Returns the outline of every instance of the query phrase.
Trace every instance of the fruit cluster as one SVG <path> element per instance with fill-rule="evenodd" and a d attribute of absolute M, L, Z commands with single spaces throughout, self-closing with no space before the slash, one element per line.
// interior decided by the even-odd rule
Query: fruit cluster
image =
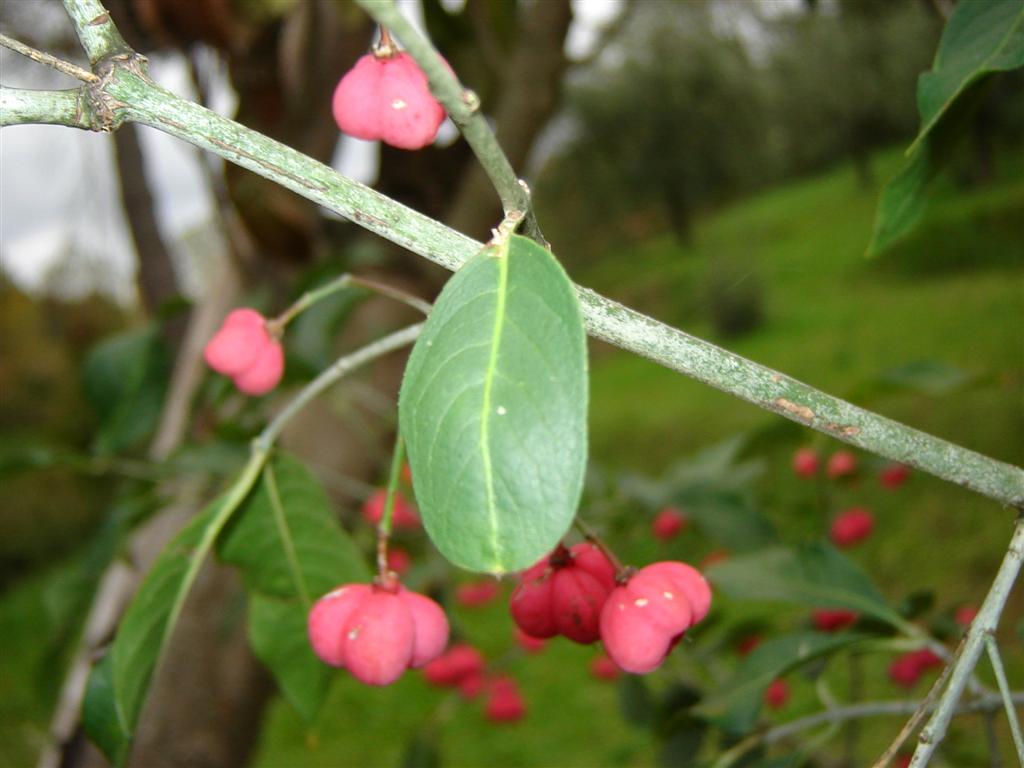
<path fill-rule="evenodd" d="M 691 566 L 677 562 L 658 562 L 635 571 L 625 568 L 620 574 L 601 548 L 587 541 L 568 548 L 561 545 L 547 557 L 523 573 L 511 600 L 510 610 L 520 630 L 533 637 L 546 638 L 562 635 L 577 643 L 588 644 L 600 639 L 610 659 L 624 671 L 640 674 L 656 670 L 686 631 L 706 617 L 711 601 L 711 591 L 704 577 Z"/>

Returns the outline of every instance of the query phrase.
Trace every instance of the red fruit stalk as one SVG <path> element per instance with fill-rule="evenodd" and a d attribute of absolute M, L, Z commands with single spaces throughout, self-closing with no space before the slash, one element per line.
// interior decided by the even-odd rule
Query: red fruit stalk
<path fill-rule="evenodd" d="M 647 673 L 659 667 L 670 651 L 687 630 L 707 616 L 711 601 L 711 591 L 704 577 L 691 566 L 677 562 L 660 562 L 644 567 L 633 575 L 626 584 L 613 590 L 601 612 L 600 633 L 606 651 L 611 659 L 623 670 L 637 674 Z"/>
<path fill-rule="evenodd" d="M 588 542 L 582 542 L 568 549 L 560 545 L 552 554 L 523 573 L 510 602 L 510 609 L 513 619 L 521 630 L 532 637 L 543 639 L 561 634 L 577 643 L 590 644 L 600 637 L 599 621 L 602 607 L 615 585 L 615 568 L 600 548 Z"/>
<path fill-rule="evenodd" d="M 368 54 L 360 58 L 351 70 L 342 77 L 333 95 L 332 112 L 340 130 L 354 137 L 367 140 L 380 140 L 394 147 L 410 150 L 420 149 L 432 143 L 445 116 L 445 111 L 430 92 L 427 79 L 415 60 L 405 52 L 388 55 Z"/>
<path fill-rule="evenodd" d="M 840 548 L 848 548 L 869 537 L 874 527 L 874 518 L 870 511 L 864 508 L 856 507 L 840 513 L 833 522 L 830 531 L 830 538 L 835 545 Z"/>
<path fill-rule="evenodd" d="M 421 667 L 441 654 L 448 640 L 449 626 L 442 609 L 432 600 L 397 585 L 393 588 L 363 584 L 348 584 L 330 592 L 315 603 L 308 617 L 308 633 L 311 645 L 317 656 L 330 665 L 347 669 L 354 677 L 369 685 L 386 686 L 398 679 L 407 668 Z"/>
<path fill-rule="evenodd" d="M 245 394 L 256 396 L 266 394 L 276 387 L 283 375 L 284 365 L 283 349 L 279 341 L 268 332 L 265 318 L 255 310 L 244 308 L 234 310 L 226 317 L 221 327 L 204 348 L 204 357 L 208 365 L 214 370 L 233 379 L 236 387 Z"/>

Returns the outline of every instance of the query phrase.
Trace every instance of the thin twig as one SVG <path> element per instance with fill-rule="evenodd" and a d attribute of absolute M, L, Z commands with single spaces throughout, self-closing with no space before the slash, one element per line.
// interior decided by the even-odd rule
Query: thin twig
<path fill-rule="evenodd" d="M 926 703 L 913 700 L 896 700 L 868 702 L 831 709 L 788 722 L 747 738 L 721 755 L 714 764 L 714 768 L 727 768 L 749 751 L 760 745 L 767 746 L 784 741 L 804 731 L 824 725 L 833 725 L 869 717 L 909 715 Z M 954 707 L 955 716 L 997 711 L 1002 707 L 1002 698 L 997 695 L 989 695 Z M 1012 702 L 1024 705 L 1024 690 L 1011 693 Z M 933 708 L 925 706 L 926 711 Z"/>
<path fill-rule="evenodd" d="M 1009 594 L 1017 577 L 1024 559 L 1024 516 L 1020 516 L 1017 521 L 1009 547 L 990 589 L 976 617 L 969 627 L 958 657 L 953 665 L 948 686 L 929 721 L 920 734 L 910 768 L 923 768 L 927 765 L 935 750 L 946 734 L 949 722 L 971 674 L 984 648 L 986 637 L 995 630 Z"/>
<path fill-rule="evenodd" d="M 106 58 L 121 54 L 130 54 L 134 53 L 121 36 L 110 16 L 100 0 L 63 0 L 65 8 L 71 18 L 80 41 L 93 66 Z"/>
<path fill-rule="evenodd" d="M 78 66 L 36 49 L 6 35 L 0 33 L 0 45 L 40 63 L 86 83 L 96 83 L 100 81 L 99 77 L 93 73 Z"/>
<path fill-rule="evenodd" d="M 275 318 L 268 322 L 268 329 L 279 334 L 287 324 L 299 314 L 317 302 L 336 292 L 353 285 L 401 302 L 417 310 L 425 315 L 429 315 L 433 305 L 414 295 L 380 282 L 346 273 L 319 287 L 306 292 L 287 309 Z"/>
<path fill-rule="evenodd" d="M 428 79 L 431 90 L 463 135 L 491 182 L 501 201 L 505 214 L 517 211 L 524 216 L 523 233 L 547 246 L 535 217 L 528 187 L 516 174 L 487 121 L 481 113 L 479 98 L 460 83 L 454 73 L 428 39 L 422 35 L 405 19 L 392 0 L 355 0 L 379 24 L 397 36 L 410 56 L 416 61 Z"/>
<path fill-rule="evenodd" d="M 927 714 L 934 709 L 934 705 L 945 686 L 953 669 L 953 663 L 948 663 L 931 687 L 928 693 L 911 717 L 905 724 L 895 739 L 876 761 L 871 768 L 886 768 L 906 741 L 920 726 Z M 966 635 L 961 641 L 953 657 L 954 662 L 959 656 L 964 646 Z"/>
<path fill-rule="evenodd" d="M 1024 736 L 1022 736 L 1020 723 L 1011 697 L 1011 693 L 997 643 L 993 634 L 989 631 L 985 636 L 985 642 L 987 650 L 997 681 L 1001 697 L 1004 703 L 1012 737 L 1015 747 L 1019 764 L 1024 768 Z"/>
<path fill-rule="evenodd" d="M 300 391 L 267 426 L 256 440 L 256 445 L 262 450 L 268 450 L 291 418 L 307 404 L 330 386 L 353 370 L 376 358 L 412 343 L 420 334 L 423 323 L 412 325 L 381 338 L 340 359 L 323 371 Z"/>

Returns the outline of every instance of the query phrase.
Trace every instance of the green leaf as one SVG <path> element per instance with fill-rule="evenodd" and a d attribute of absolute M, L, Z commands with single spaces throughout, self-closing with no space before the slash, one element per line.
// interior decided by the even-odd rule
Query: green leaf
<path fill-rule="evenodd" d="M 83 702 L 82 715 L 83 729 L 89 738 L 113 764 L 118 766 L 123 765 L 127 757 L 131 734 L 119 716 L 114 696 L 112 655 L 108 654 L 91 669 Z"/>
<path fill-rule="evenodd" d="M 442 761 L 436 733 L 427 727 L 414 732 L 407 741 L 399 762 L 399 768 L 440 768 Z"/>
<path fill-rule="evenodd" d="M 363 556 L 338 523 L 324 490 L 310 471 L 294 457 L 278 454 L 265 468 L 259 484 L 217 541 L 220 560 L 239 568 L 250 592 L 248 626 L 251 645 L 256 656 L 267 666 L 284 696 L 306 720 L 313 720 L 325 697 L 331 670 L 313 654 L 307 638 L 306 619 L 312 601 L 340 584 L 370 580 Z"/>
<path fill-rule="evenodd" d="M 733 734 L 746 734 L 754 725 L 762 704 L 764 692 L 772 682 L 794 668 L 823 655 L 865 640 L 869 636 L 852 633 L 829 633 L 805 632 L 781 636 L 762 643 L 742 661 L 731 680 L 713 690 L 707 699 L 693 710 Z"/>
<path fill-rule="evenodd" d="M 971 381 L 971 375 L 961 369 L 940 360 L 923 359 L 883 371 L 879 376 L 881 383 L 915 392 L 936 396 L 951 394 L 962 388 Z"/>
<path fill-rule="evenodd" d="M 651 723 L 656 713 L 656 704 L 644 678 L 632 675 L 625 675 L 620 678 L 617 689 L 620 712 L 624 720 L 637 727 L 645 727 Z"/>
<path fill-rule="evenodd" d="M 104 732 L 109 742 L 106 749 L 111 755 L 126 752 L 138 722 L 151 679 L 201 565 L 220 531 L 254 484 L 263 463 L 262 457 L 254 456 L 230 489 L 211 503 L 185 526 L 163 550 L 140 586 L 120 625 L 110 653 L 111 665 L 109 685 L 113 693 L 113 704 L 120 729 L 107 728 Z M 92 705 L 100 708 L 84 715 L 105 722 L 109 719 L 103 708 L 108 705 L 106 698 L 98 696 Z M 106 683 L 98 679 L 97 685 Z"/>
<path fill-rule="evenodd" d="M 255 654 L 270 670 L 286 700 L 309 722 L 315 717 L 325 699 L 333 670 L 317 658 L 311 648 L 307 633 L 307 608 L 298 600 L 281 600 L 250 592 L 248 623 L 250 643 Z"/>
<path fill-rule="evenodd" d="M 880 199 L 871 240 L 867 250 L 868 255 L 875 255 L 909 232 L 923 216 L 928 186 L 948 160 L 971 115 L 984 97 L 988 83 L 994 73 L 1024 67 L 1024 4 L 1019 0 L 973 0 L 957 4 L 942 36 L 932 70 L 920 75 L 917 97 L 921 121 L 920 131 L 908 151 L 908 159 L 898 173 L 887 185 Z"/>
<path fill-rule="evenodd" d="M 1019 0 L 974 0 L 957 4 L 943 32 L 932 70 L 921 75 L 918 83 L 917 100 L 923 126 L 908 153 L 915 150 L 939 121 L 974 82 L 991 73 L 1010 70 L 1024 66 L 1024 4 Z"/>
<path fill-rule="evenodd" d="M 308 606 L 311 602 L 340 584 L 368 580 L 369 575 L 362 555 L 338 523 L 326 494 L 315 477 L 294 457 L 279 454 L 266 467 L 260 482 L 218 540 L 217 549 L 220 560 L 239 568 L 248 588 L 270 596 L 297 599 Z"/>
<path fill-rule="evenodd" d="M 770 520 L 756 508 L 748 495 L 727 491 L 717 491 L 713 489 L 695 489 L 679 493 L 674 499 L 678 504 L 709 538 L 733 552 L 749 551 L 776 543 L 778 539 L 776 531 Z"/>
<path fill-rule="evenodd" d="M 814 608 L 846 608 L 874 617 L 899 628 L 905 624 L 899 614 L 887 605 L 882 596 L 863 572 L 851 561 L 828 544 L 811 544 L 794 549 L 780 547 L 767 549 L 752 554 L 733 557 L 710 568 L 706 575 L 716 588 L 737 599 L 772 600 L 805 605 Z"/>
<path fill-rule="evenodd" d="M 400 421 L 425 528 L 437 547 L 450 561 L 469 570 L 499 574 L 526 568 L 552 549 L 571 524 L 581 494 L 586 460 L 587 376 L 585 335 L 578 302 L 570 280 L 550 252 L 524 237 L 512 236 L 505 245 L 487 247 L 456 272 L 440 295 L 408 362 L 400 394 Z"/>
<path fill-rule="evenodd" d="M 166 351 L 156 326 L 151 325 L 143 328 L 130 330 L 105 339 L 90 351 L 83 366 L 83 383 L 86 395 L 100 417 L 100 424 L 93 446 L 97 452 L 107 454 L 120 452 L 134 446 L 152 432 L 158 422 L 170 373 L 170 365 Z"/>

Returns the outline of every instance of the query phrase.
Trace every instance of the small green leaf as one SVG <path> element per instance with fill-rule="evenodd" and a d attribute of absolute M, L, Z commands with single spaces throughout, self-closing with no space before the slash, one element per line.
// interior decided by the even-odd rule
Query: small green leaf
<path fill-rule="evenodd" d="M 585 334 L 578 302 L 570 280 L 550 252 L 524 237 L 512 236 L 505 245 L 487 247 L 455 273 L 440 295 L 408 362 L 400 394 L 400 421 L 424 524 L 435 545 L 450 561 L 469 570 L 499 574 L 526 568 L 552 549 L 571 524 L 581 494 L 586 460 L 587 376 Z"/>
<path fill-rule="evenodd" d="M 741 734 L 748 732 L 755 723 L 762 704 L 764 692 L 772 682 L 794 668 L 818 657 L 867 639 L 868 636 L 851 633 L 825 633 L 807 632 L 776 637 L 761 644 L 745 658 L 730 681 L 712 691 L 708 698 L 695 708 L 694 712 L 711 720 L 730 733 Z"/>
<path fill-rule="evenodd" d="M 369 580 L 369 575 L 362 555 L 338 523 L 326 494 L 314 476 L 294 457 L 279 454 L 266 467 L 261 481 L 218 540 L 217 551 L 221 560 L 240 569 L 248 588 L 268 596 L 297 599 L 306 604 L 342 583 Z"/>
<path fill-rule="evenodd" d="M 108 654 L 91 669 L 84 698 L 82 712 L 82 723 L 85 732 L 90 739 L 115 766 L 123 765 L 127 757 L 131 734 L 119 717 L 113 690 L 113 673 L 112 656 Z"/>
<path fill-rule="evenodd" d="M 948 160 L 970 117 L 983 98 L 992 74 L 1024 66 L 1024 4 L 1018 0 L 972 0 L 957 4 L 943 32 L 932 70 L 920 76 L 917 95 L 921 124 L 920 131 L 907 152 L 908 159 L 883 191 L 876 214 L 874 230 L 867 251 L 868 255 L 876 255 L 908 232 L 920 221 L 925 209 L 927 188 Z"/>
<path fill-rule="evenodd" d="M 414 732 L 408 740 L 399 762 L 399 768 L 440 768 L 442 761 L 437 737 L 433 730 L 426 727 Z"/>
<path fill-rule="evenodd" d="M 281 600 L 250 592 L 248 624 L 250 643 L 255 654 L 270 670 L 286 700 L 309 722 L 314 718 L 322 705 L 327 693 L 332 670 L 315 656 L 309 642 L 307 632 L 307 608 L 299 600 Z"/>
<path fill-rule="evenodd" d="M 871 616 L 897 627 L 905 625 L 903 619 L 891 608 L 865 574 L 851 561 L 828 544 L 811 544 L 795 549 L 779 547 L 731 558 L 710 568 L 706 575 L 716 588 L 738 599 L 773 600 L 805 605 L 814 608 L 846 608 Z"/>

